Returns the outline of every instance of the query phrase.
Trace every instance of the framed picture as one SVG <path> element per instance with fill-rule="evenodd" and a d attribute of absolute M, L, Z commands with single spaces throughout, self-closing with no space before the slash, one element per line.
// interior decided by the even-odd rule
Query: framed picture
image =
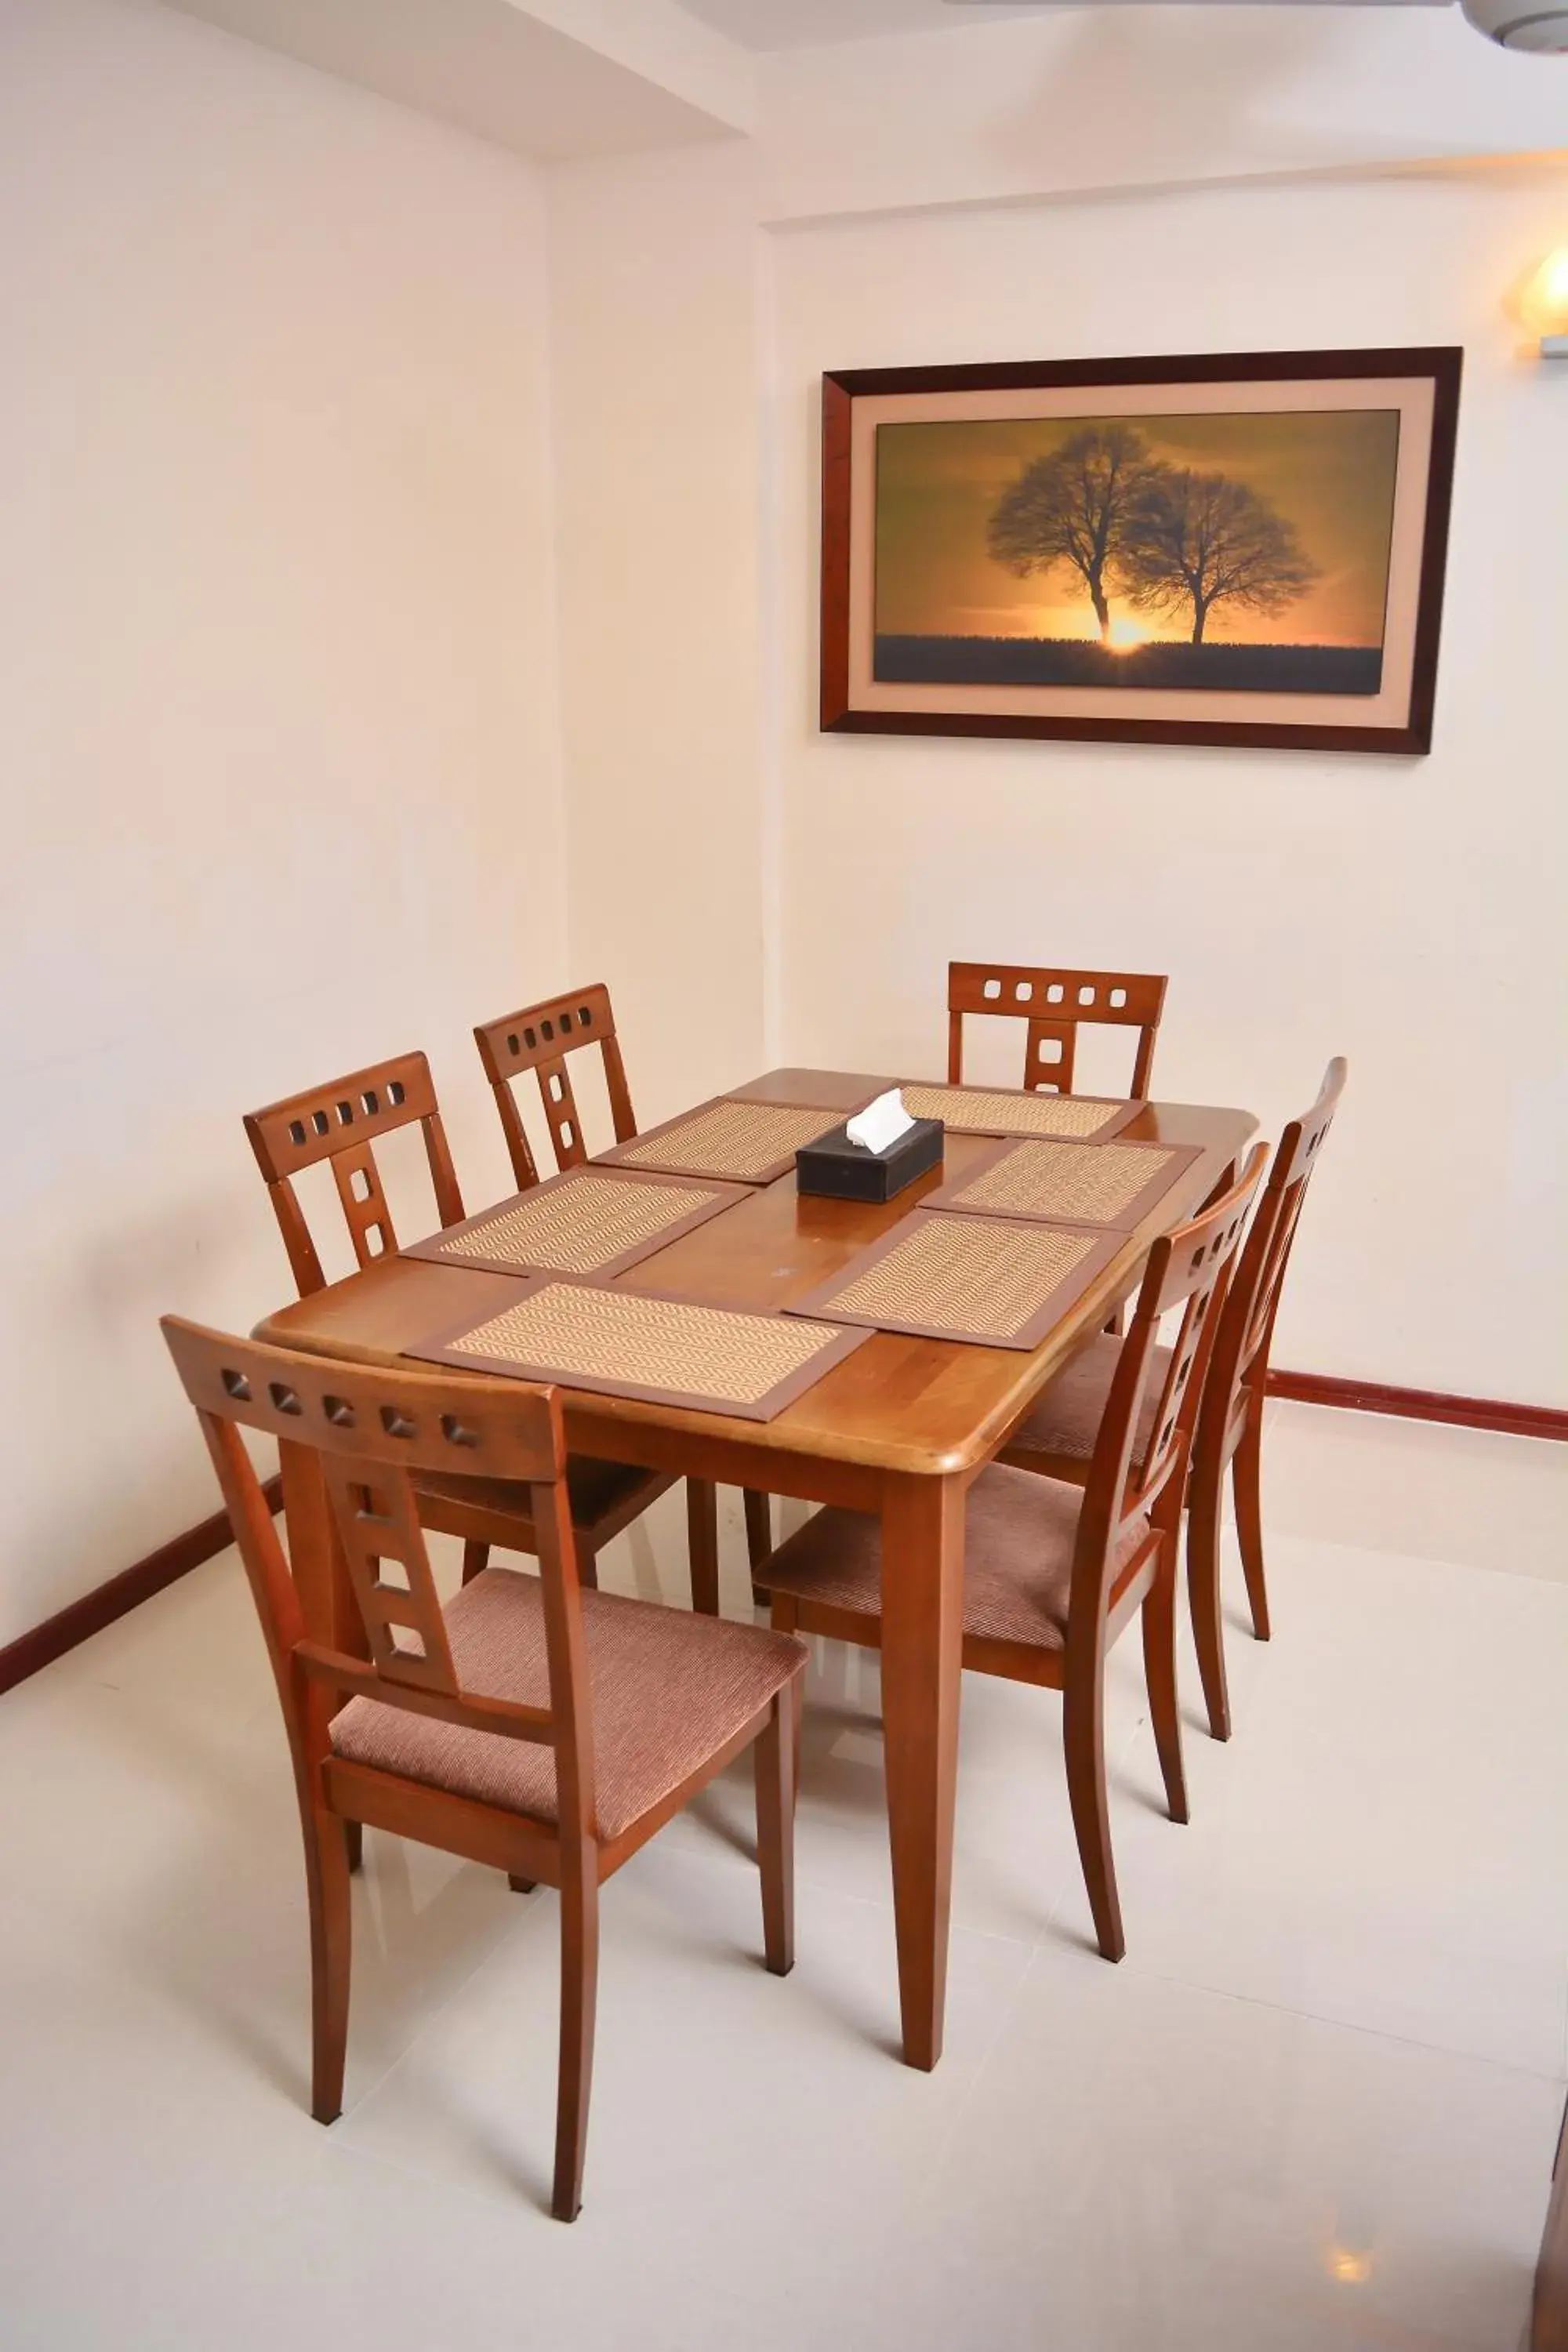
<path fill-rule="evenodd" d="M 826 729 L 1421 753 L 1430 747 L 1461 362 L 1458 347 L 858 371 L 824 377 L 821 726 Z"/>

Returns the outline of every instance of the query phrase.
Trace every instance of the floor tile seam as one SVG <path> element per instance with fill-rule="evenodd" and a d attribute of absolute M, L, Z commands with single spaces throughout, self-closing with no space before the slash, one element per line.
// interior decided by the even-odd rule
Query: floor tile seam
<path fill-rule="evenodd" d="M 496 1937 L 451 1986 L 435 2006 L 421 2014 L 420 2021 L 398 2053 L 356 2095 L 352 2105 L 343 2109 L 345 2116 L 355 2114 L 414 2053 L 428 2032 L 437 2025 L 492 1958 L 524 1932 L 531 1898 L 518 1897 L 520 1915 L 504 1925 Z M 351 1974 L 350 2055 L 353 2062 L 353 1990 Z"/>
<path fill-rule="evenodd" d="M 1058 1926 L 1063 1907 L 1072 1894 L 1075 1884 L 1082 1883 L 1081 1863 L 1074 1848 L 1074 1860 L 1079 1863 L 1076 1879 L 1070 1867 L 1062 1873 L 1057 1894 L 1045 1916 L 1040 1936 L 1035 1939 L 1034 1951 L 1037 1954 L 1047 1948 L 1059 1949 L 1060 1939 L 1053 1932 Z M 1150 1721 L 1146 1706 L 1127 1733 L 1121 1745 L 1114 1756 L 1107 1755 L 1108 1773 L 1112 1764 L 1119 1769 L 1126 1765 L 1142 1732 Z"/>
<path fill-rule="evenodd" d="M 512 2203 L 500 2190 L 484 2191 L 444 2169 L 416 2164 L 387 2154 L 383 2148 L 367 2146 L 350 2133 L 335 2137 L 329 2127 L 326 2146 L 320 2154 L 323 2164 L 362 2162 L 382 2169 L 416 2186 L 424 2195 L 434 2189 L 456 2198 L 459 2202 L 479 2213 L 493 2215 L 499 2207 L 510 2210 Z M 514 2201 L 519 2214 L 545 2227 L 559 2228 L 545 2212 L 521 2191 Z M 353 2111 L 345 2111 L 342 2120 L 346 2125 Z"/>
<path fill-rule="evenodd" d="M 1340 1538 L 1265 1527 L 1264 1535 L 1266 1555 L 1269 1544 L 1311 1546 L 1313 1549 L 1391 1561 L 1404 1567 L 1430 1568 L 1486 1578 L 1501 1578 L 1513 1583 L 1568 1592 L 1568 1575 L 1547 1575 L 1468 1559 L 1453 1559 L 1423 1551 L 1405 1552 L 1381 1545 L 1351 1542 Z"/>
<path fill-rule="evenodd" d="M 932 2154 L 937 2168 L 944 2163 L 958 2132 L 986 2085 L 994 2063 L 1003 2043 L 1004 2033 L 1022 2006 L 1033 1979 L 1047 1963 L 1047 1947 L 1037 1942 L 1031 1949 L 1024 1969 L 1003 2007 L 1003 2012 L 972 2069 L 971 2075 L 952 2102 L 952 2113 L 940 2129 Z"/>
<path fill-rule="evenodd" d="M 344 2117 L 358 2114 L 417 2054 L 426 2039 L 493 1957 L 523 1930 L 523 1918 L 510 1925 L 438 2004 L 426 2015 L 403 2048 L 358 2094 Z M 858 1895 L 834 1884 L 800 1876 L 800 1885 L 811 1884 L 817 1891 L 878 1913 L 890 1923 L 895 1917 L 893 1906 L 874 1896 Z M 1031 1955 L 1023 1974 L 1026 1976 L 1037 1946 L 1026 1937 L 1003 1935 L 997 1931 L 959 1923 L 960 1934 L 1022 1950 Z M 714 1866 L 723 1867 L 725 1855 L 700 1856 L 680 1849 L 687 1861 L 711 1861 Z M 1023 1976 L 1009 2000 L 1015 2000 L 1024 1979 Z M 801 1956 L 797 1944 L 797 1965 Z"/>
<path fill-rule="evenodd" d="M 1139 1961 L 1131 1946 L 1122 1964 L 1129 1974 L 1145 1981 L 1163 1983 L 1211 1999 L 1268 2011 L 1325 2028 L 1489 2067 L 1500 2073 L 1521 2075 L 1535 2081 L 1568 2085 L 1568 2050 L 1562 2071 L 1550 2071 L 1470 2049 L 1351 2020 L 1261 1995 L 1214 1985 Z"/>
<path fill-rule="evenodd" d="M 897 1913 L 892 1899 L 854 1891 L 833 1880 L 820 1877 L 808 1871 L 801 1872 L 797 1867 L 797 1886 L 809 1886 L 816 1891 L 879 1913 L 884 1919 L 894 1920 Z M 955 1918 L 952 1923 L 955 1933 L 1033 1952 L 1037 1948 L 1037 1939 L 1026 1935 L 1010 1935 L 1004 1931 Z M 797 1962 L 805 1941 L 797 1933 Z"/>

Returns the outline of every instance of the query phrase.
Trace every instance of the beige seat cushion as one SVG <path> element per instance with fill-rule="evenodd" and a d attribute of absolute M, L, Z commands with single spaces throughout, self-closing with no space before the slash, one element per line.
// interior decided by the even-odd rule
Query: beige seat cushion
<path fill-rule="evenodd" d="M 1022 1470 L 994 1464 L 981 1474 L 969 1491 L 966 1512 L 963 1624 L 966 1636 L 1011 1642 L 1059 1652 L 1065 1644 L 1073 1553 L 1082 1497 L 1079 1488 Z M 830 1507 L 818 1513 L 773 1556 L 764 1573 L 767 1588 L 872 1619 L 880 1615 L 880 1526 L 876 1517 Z M 1148 1533 L 1148 1520 L 1140 1514 L 1124 1528 L 1116 1550 L 1112 1574 L 1119 1573 Z"/>
<path fill-rule="evenodd" d="M 1110 1391 L 1120 1359 L 1121 1340 L 1102 1335 L 1091 1342 L 1050 1384 L 1006 1442 L 1008 1454 L 1036 1453 L 1087 1465 L 1092 1457 Z M 1133 1459 L 1144 1460 L 1170 1363 L 1170 1349 L 1157 1346 L 1152 1351 L 1140 1411 Z"/>
<path fill-rule="evenodd" d="M 695 1615 L 586 1589 L 581 1597 L 591 1700 L 598 1821 L 602 1837 L 613 1840 L 722 1748 L 801 1667 L 806 1653 L 797 1641 L 752 1625 Z M 354 1698 L 330 1727 L 332 1748 L 342 1758 L 549 1822 L 558 1820 L 553 1752 L 549 1747 L 440 1722 L 374 1699 Z M 510 1570 L 488 1569 L 451 1598 L 444 1612 L 459 1685 L 469 1692 L 542 1707 L 550 1703 L 541 1584 L 536 1577 Z"/>

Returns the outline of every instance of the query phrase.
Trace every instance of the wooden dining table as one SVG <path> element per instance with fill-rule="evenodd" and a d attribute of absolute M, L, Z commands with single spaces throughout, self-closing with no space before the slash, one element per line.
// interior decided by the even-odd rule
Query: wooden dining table
<path fill-rule="evenodd" d="M 1147 1103 L 1117 1139 L 1195 1146 L 1198 1154 L 1032 1351 L 878 1332 L 769 1422 L 563 1388 L 567 1440 L 573 1453 L 879 1515 L 882 1528 L 881 1690 L 903 2053 L 911 2067 L 931 2069 L 942 2048 L 960 1703 L 965 1493 L 1046 1384 L 1095 1333 L 1133 1286 L 1150 1245 L 1216 1190 L 1258 1125 L 1246 1110 Z M 886 1205 L 799 1195 L 792 1171 L 615 1276 L 618 1289 L 671 1293 L 723 1307 L 774 1311 L 811 1292 L 902 1219 L 930 1192 L 994 1146 L 994 1138 L 947 1130 L 945 1161 Z M 394 1364 L 436 1333 L 500 1310 L 517 1292 L 516 1276 L 395 1254 L 266 1318 L 254 1336 L 279 1346 L 358 1362 Z M 357 1614 L 332 1536 L 316 1457 L 286 1445 L 281 1465 L 291 1560 L 310 1632 L 353 1650 Z M 892 1078 L 786 1067 L 728 1090 L 739 1098 L 853 1111 Z"/>

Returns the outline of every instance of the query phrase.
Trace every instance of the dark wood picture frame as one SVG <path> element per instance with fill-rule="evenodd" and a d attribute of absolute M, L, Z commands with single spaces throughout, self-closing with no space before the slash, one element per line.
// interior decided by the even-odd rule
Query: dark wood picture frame
<path fill-rule="evenodd" d="M 1005 737 L 1424 755 L 1431 745 L 1462 360 L 1458 345 L 1365 350 L 1225 354 L 856 370 L 826 373 L 823 377 L 820 725 L 825 731 Z M 857 707 L 851 694 L 852 430 L 856 402 L 898 395 L 1255 383 L 1329 383 L 1351 380 L 1429 380 L 1432 405 L 1407 709 L 1402 726 L 1240 719 L 1086 716 Z"/>

